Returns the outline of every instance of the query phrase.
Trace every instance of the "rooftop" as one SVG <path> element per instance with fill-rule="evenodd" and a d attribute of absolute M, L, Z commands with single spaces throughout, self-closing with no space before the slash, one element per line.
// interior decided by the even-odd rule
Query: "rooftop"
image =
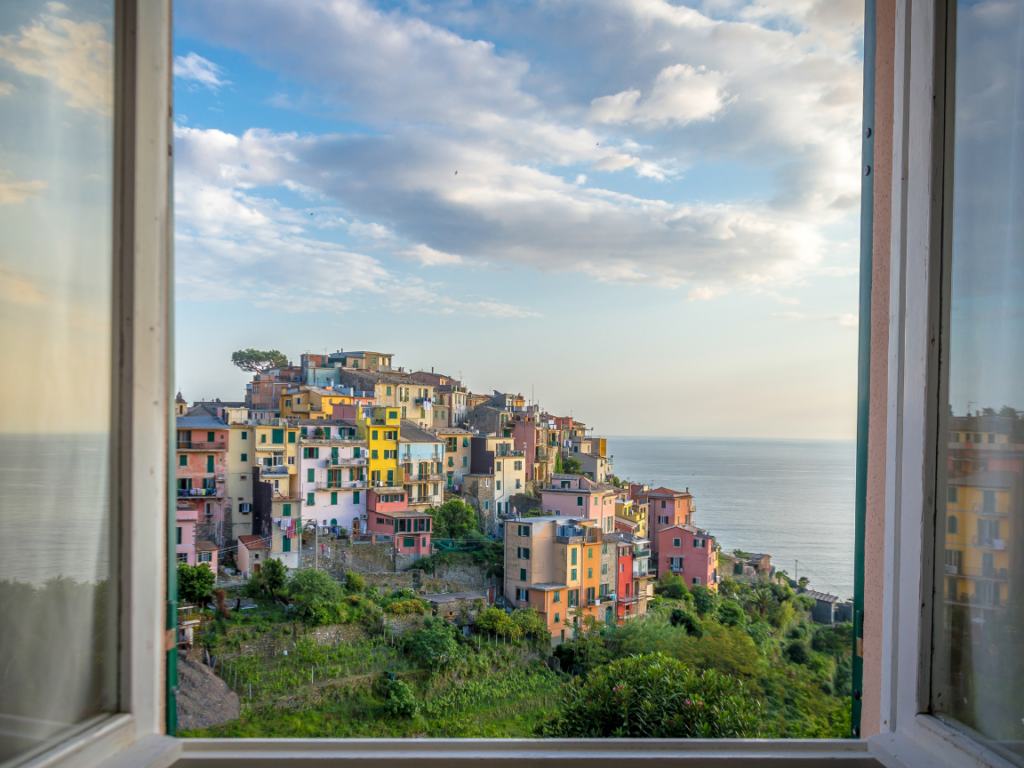
<path fill-rule="evenodd" d="M 471 600 L 482 599 L 486 600 L 486 594 L 479 592 L 466 591 L 464 592 L 459 592 L 425 595 L 421 598 L 432 603 L 442 604 L 454 602 L 461 600 Z"/>
<path fill-rule="evenodd" d="M 268 542 L 260 536 L 256 535 L 242 535 L 238 537 L 238 543 L 248 549 L 254 549 L 269 548 L 270 546 Z"/>
<path fill-rule="evenodd" d="M 197 551 L 217 551 L 218 548 L 215 542 L 207 541 L 198 541 L 195 546 Z"/>
<path fill-rule="evenodd" d="M 549 591 L 557 589 L 563 589 L 567 588 L 567 585 L 563 583 L 556 583 L 553 582 L 549 583 L 540 583 L 531 585 L 530 588 L 545 591 Z"/>
<path fill-rule="evenodd" d="M 1012 488 L 1016 473 L 1008 471 L 985 471 L 959 477 L 952 477 L 947 480 L 949 485 L 965 487 L 972 487 L 994 489 L 1008 489 Z"/>
<path fill-rule="evenodd" d="M 403 418 L 400 425 L 399 442 L 422 443 L 441 443 L 440 438 L 435 434 L 418 426 L 415 422 Z"/>
<path fill-rule="evenodd" d="M 224 429 L 228 428 L 228 424 L 220 419 L 212 417 L 202 416 L 178 416 L 176 420 L 176 426 L 180 429 Z"/>
<path fill-rule="evenodd" d="M 837 596 L 812 590 L 807 590 L 802 593 L 820 602 L 834 603 L 840 600 Z"/>

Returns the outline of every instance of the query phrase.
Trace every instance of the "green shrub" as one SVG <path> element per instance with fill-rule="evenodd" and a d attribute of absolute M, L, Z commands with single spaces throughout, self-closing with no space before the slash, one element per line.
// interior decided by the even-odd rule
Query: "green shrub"
<path fill-rule="evenodd" d="M 704 629 L 699 619 L 692 613 L 686 610 L 677 608 L 672 610 L 669 621 L 672 626 L 683 628 L 689 636 L 699 638 L 704 636 Z"/>
<path fill-rule="evenodd" d="M 688 592 L 685 582 L 682 577 L 669 571 L 662 579 L 660 584 L 656 585 L 655 589 L 655 593 L 671 599 L 682 599 Z"/>
<path fill-rule="evenodd" d="M 345 590 L 350 594 L 358 594 L 363 592 L 366 585 L 365 578 L 361 575 L 352 571 L 346 572 L 345 581 Z"/>
<path fill-rule="evenodd" d="M 553 718 L 541 727 L 541 735 L 549 737 L 614 738 L 753 738 L 762 735 L 760 703 L 745 688 L 741 682 L 712 670 L 700 671 L 660 653 L 621 659 L 600 668 L 586 678 L 576 678 L 564 686 L 562 706 Z"/>
<path fill-rule="evenodd" d="M 339 606 L 342 595 L 342 590 L 336 581 L 326 572 L 312 569 L 303 569 L 296 572 L 289 583 L 289 591 L 296 605 L 298 615 L 304 622 L 312 626 L 316 626 L 340 622 L 342 616 Z"/>
<path fill-rule="evenodd" d="M 691 588 L 690 593 L 693 597 L 694 607 L 703 617 L 714 613 L 719 603 L 719 598 L 716 592 L 703 585 L 695 585 Z"/>
<path fill-rule="evenodd" d="M 399 717 L 406 718 L 411 717 L 419 711 L 419 702 L 412 688 L 402 680 L 392 680 L 390 676 L 386 675 L 377 679 L 374 687 L 376 693 L 384 698 L 384 712 L 393 717 Z"/>
<path fill-rule="evenodd" d="M 806 643 L 800 640 L 794 640 L 785 647 L 785 655 L 792 663 L 804 665 L 808 664 L 812 658 L 808 647 Z"/>
<path fill-rule="evenodd" d="M 736 601 L 732 600 L 722 600 L 717 609 L 716 614 L 719 620 L 724 624 L 735 627 L 742 627 L 746 625 L 747 621 L 747 615 L 740 604 Z"/>

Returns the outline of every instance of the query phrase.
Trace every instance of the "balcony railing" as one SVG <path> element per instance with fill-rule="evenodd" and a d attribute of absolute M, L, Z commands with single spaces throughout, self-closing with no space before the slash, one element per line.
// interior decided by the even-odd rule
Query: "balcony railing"
<path fill-rule="evenodd" d="M 203 488 L 183 489 L 179 488 L 177 492 L 178 498 L 215 498 L 222 497 L 224 493 L 223 489 L 211 488 Z"/>
<path fill-rule="evenodd" d="M 368 463 L 368 457 L 328 457 L 327 460 L 328 466 L 366 466 Z"/>
<path fill-rule="evenodd" d="M 261 477 L 277 477 L 288 476 L 290 468 L 288 465 L 280 465 L 266 466 L 260 466 L 260 473 Z"/>
<path fill-rule="evenodd" d="M 368 488 L 368 481 L 364 479 L 358 480 L 349 480 L 318 482 L 315 485 L 317 490 L 338 490 L 359 489 Z"/>
<path fill-rule="evenodd" d="M 365 441 L 359 439 L 355 437 L 335 438 L 327 438 L 303 437 L 299 441 L 304 445 L 316 445 L 339 446 L 364 445 Z"/>
<path fill-rule="evenodd" d="M 998 550 L 1005 550 L 1005 540 L 1000 538 L 996 538 L 973 536 L 971 542 L 972 546 L 980 548 Z"/>
<path fill-rule="evenodd" d="M 177 446 L 178 450 L 214 451 L 226 450 L 228 444 L 223 441 L 206 442 L 194 441 L 178 441 Z"/>
<path fill-rule="evenodd" d="M 404 476 L 404 483 L 427 482 L 439 482 L 443 479 L 443 475 L 437 473 L 415 474 L 406 473 Z"/>
<path fill-rule="evenodd" d="M 1009 578 L 1008 568 L 963 567 L 956 575 L 962 576 L 966 578 L 1007 582 Z M 947 572 L 949 567 L 947 565 Z"/>
<path fill-rule="evenodd" d="M 649 558 L 651 554 L 651 549 L 642 549 L 634 553 L 634 557 L 639 558 L 645 558 L 645 557 Z"/>

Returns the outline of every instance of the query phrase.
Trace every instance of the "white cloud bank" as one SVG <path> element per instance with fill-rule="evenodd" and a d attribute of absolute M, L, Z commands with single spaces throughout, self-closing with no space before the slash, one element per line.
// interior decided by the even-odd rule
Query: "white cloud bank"
<path fill-rule="evenodd" d="M 188 81 L 192 81 L 215 91 L 221 87 L 230 84 L 228 80 L 221 78 L 225 71 L 218 65 L 193 52 L 183 56 L 175 56 L 173 64 L 173 76 Z"/>
<path fill-rule="evenodd" d="M 240 240 L 250 239 L 271 219 L 278 237 L 303 238 L 306 221 L 245 192 L 255 186 L 286 186 L 336 203 L 350 219 L 389 233 L 368 241 L 426 265 L 489 263 L 585 274 L 599 281 L 686 288 L 689 299 L 708 299 L 735 289 L 778 290 L 832 269 L 850 255 L 848 242 L 826 237 L 826 228 L 851 222 L 859 191 L 860 68 L 855 0 L 835 0 L 827 13 L 815 3 L 761 3 L 730 19 L 657 0 L 565 1 L 553 17 L 551 6 L 525 4 L 492 20 L 509 28 L 561 46 L 559 60 L 578 60 L 578 69 L 564 70 L 550 60 L 539 72 L 529 64 L 533 50 L 499 53 L 494 44 L 397 11 L 384 12 L 361 0 L 226 0 L 216 4 L 186 0 L 177 5 L 178 21 L 189 34 L 251 55 L 343 117 L 374 128 L 360 134 L 310 136 L 253 129 L 238 135 L 179 128 L 178 172 L 198 178 L 216 174 L 222 198 L 210 203 L 235 212 Z M 687 168 L 697 161 L 745 164 L 769 174 L 775 189 L 769 199 L 755 199 L 740 187 L 728 203 L 674 202 L 671 195 L 628 193 L 599 186 L 625 173 L 658 181 L 686 179 Z M 329 248 L 307 252 L 308 242 L 292 255 L 311 263 L 359 265 L 369 291 L 388 283 L 380 261 Z M 197 226 L 191 201 L 182 199 L 184 227 Z M 471 31 L 487 31 L 487 20 Z"/>

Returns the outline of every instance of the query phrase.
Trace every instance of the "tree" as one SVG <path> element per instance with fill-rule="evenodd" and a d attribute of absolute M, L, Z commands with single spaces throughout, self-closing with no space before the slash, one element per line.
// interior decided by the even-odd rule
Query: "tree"
<path fill-rule="evenodd" d="M 284 565 L 279 559 L 272 558 L 265 561 L 261 569 L 261 574 L 263 586 L 268 590 L 273 600 L 279 599 L 277 593 L 283 589 L 287 581 L 287 571 Z"/>
<path fill-rule="evenodd" d="M 434 539 L 463 539 L 470 533 L 478 530 L 477 516 L 472 508 L 460 499 L 450 499 L 437 508 L 429 511 L 433 516 L 432 532 Z"/>
<path fill-rule="evenodd" d="M 187 602 L 206 605 L 215 581 L 215 575 L 206 562 L 191 566 L 186 563 L 179 563 L 177 572 L 178 590 L 179 598 Z"/>
<path fill-rule="evenodd" d="M 560 451 L 555 453 L 554 472 L 556 474 L 562 474 L 564 470 L 563 469 L 563 464 L 561 455 Z"/>
<path fill-rule="evenodd" d="M 754 738 L 763 733 L 760 704 L 741 682 L 712 670 L 700 672 L 683 663 L 659 653 L 621 659 L 599 668 L 585 678 L 576 678 L 564 686 L 562 709 L 541 728 L 542 735 L 549 737 L 624 738 Z"/>
<path fill-rule="evenodd" d="M 684 598 L 688 591 L 682 577 L 675 573 L 669 572 L 662 579 L 661 584 L 656 587 L 656 592 L 660 593 L 669 598 L 678 600 Z"/>
<path fill-rule="evenodd" d="M 255 373 L 261 373 L 274 368 L 289 365 L 288 358 L 281 352 L 277 350 L 270 350 L 264 351 L 250 348 L 233 352 L 231 359 L 233 364 L 244 371 Z"/>
<path fill-rule="evenodd" d="M 772 607 L 775 602 L 773 595 L 768 589 L 762 588 L 757 588 L 751 601 L 761 617 L 765 616 L 766 612 Z"/>
<path fill-rule="evenodd" d="M 999 416 L 1013 419 L 1017 419 L 1017 413 L 1016 409 L 1010 406 L 1003 405 L 999 412 Z"/>
<path fill-rule="evenodd" d="M 785 647 L 785 654 L 790 661 L 796 664 L 806 665 L 811 659 L 810 652 L 806 643 L 801 640 L 794 640 Z"/>
<path fill-rule="evenodd" d="M 505 636 L 511 639 L 518 639 L 522 633 L 522 629 L 507 612 L 498 608 L 490 607 L 478 616 L 475 623 L 477 630 L 490 634 Z"/>
<path fill-rule="evenodd" d="M 689 611 L 677 608 L 672 610 L 669 620 L 670 624 L 674 627 L 680 627 L 684 629 L 689 636 L 699 638 L 704 636 L 704 630 L 699 619 L 693 613 Z"/>
<path fill-rule="evenodd" d="M 313 569 L 301 569 L 291 579 L 289 585 L 289 593 L 296 601 L 299 616 L 308 624 L 315 626 L 338 622 L 340 618 L 339 604 L 342 597 L 342 590 L 336 581 L 326 572 Z"/>
<path fill-rule="evenodd" d="M 693 596 L 695 609 L 703 616 L 713 614 L 718 604 L 719 599 L 717 594 L 706 586 L 702 585 L 694 585 L 690 591 Z"/>
<path fill-rule="evenodd" d="M 413 657 L 429 667 L 439 669 L 446 668 L 460 661 L 466 653 L 459 641 L 457 628 L 438 617 L 427 617 L 418 631 L 406 636 L 403 642 L 405 650 Z"/>
<path fill-rule="evenodd" d="M 582 469 L 582 463 L 580 460 L 570 456 L 565 458 L 562 463 L 564 473 L 569 474 L 579 474 Z"/>
<path fill-rule="evenodd" d="M 747 622 L 747 614 L 736 600 L 722 600 L 719 605 L 716 612 L 720 622 L 727 625 L 735 627 L 743 627 Z"/>
<path fill-rule="evenodd" d="M 805 576 L 799 578 L 798 582 L 798 586 L 802 589 L 806 589 L 809 584 L 809 578 Z"/>
<path fill-rule="evenodd" d="M 540 638 L 550 639 L 550 632 L 544 618 L 533 608 L 515 609 L 512 614 L 513 621 L 517 625 L 524 636 L 529 636 Z"/>

